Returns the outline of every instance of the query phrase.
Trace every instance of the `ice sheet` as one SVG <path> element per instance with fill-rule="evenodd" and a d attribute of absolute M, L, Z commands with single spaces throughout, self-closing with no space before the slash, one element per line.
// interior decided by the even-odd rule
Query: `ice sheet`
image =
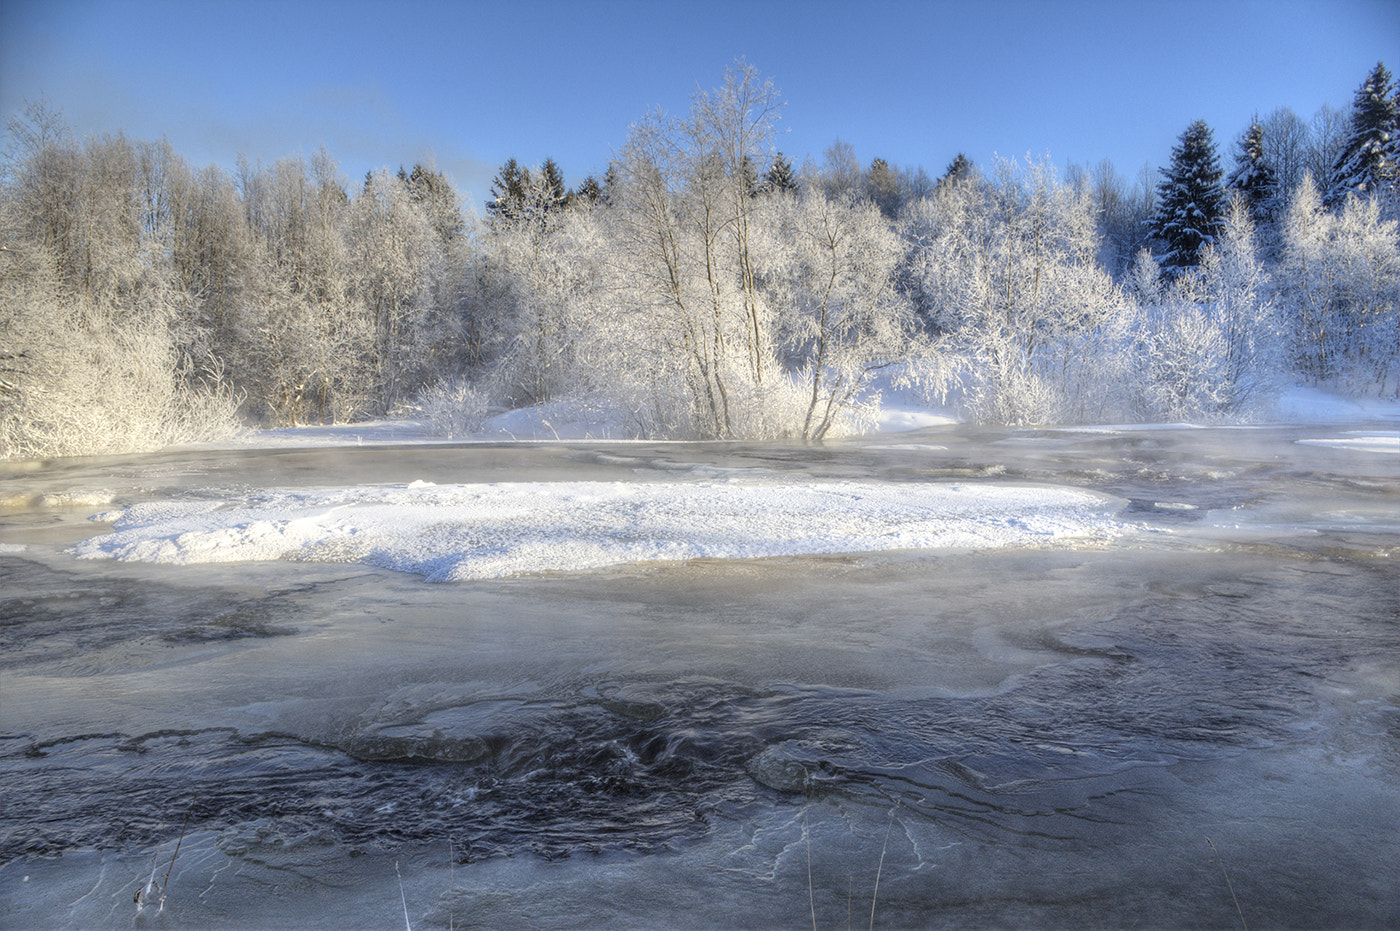
<path fill-rule="evenodd" d="M 1070 539 L 1111 537 L 1121 526 L 1113 517 L 1123 503 L 1109 496 L 1056 486 L 836 482 L 793 484 L 730 481 L 658 483 L 564 482 L 392 486 L 272 491 L 239 499 L 148 502 L 97 517 L 113 523 L 113 532 L 85 541 L 72 550 L 79 557 L 175 564 L 264 560 L 361 561 L 442 581 L 493 578 L 549 571 L 576 571 L 634 562 L 704 558 L 750 558 L 905 549 L 1037 546 Z"/>

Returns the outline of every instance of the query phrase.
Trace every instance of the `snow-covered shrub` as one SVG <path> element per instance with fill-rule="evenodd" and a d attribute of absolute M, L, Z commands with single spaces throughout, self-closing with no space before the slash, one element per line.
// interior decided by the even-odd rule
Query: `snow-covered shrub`
<path fill-rule="evenodd" d="M 55 329 L 49 343 L 30 342 L 21 349 L 24 370 L 9 386 L 0 420 L 0 456 L 7 458 L 41 458 L 149 451 L 173 444 L 220 439 L 238 432 L 237 411 L 241 400 L 217 371 L 198 376 L 190 364 L 181 365 L 167 334 L 151 327 L 134 327 L 87 333 L 80 330 Z"/>
<path fill-rule="evenodd" d="M 1141 419 L 1149 421 L 1195 422 L 1217 420 L 1229 407 L 1231 394 L 1226 358 L 1227 342 L 1222 332 L 1202 307 L 1189 300 L 1175 299 L 1150 313 L 1137 343 L 1136 374 L 1134 395 L 1136 412 Z"/>
<path fill-rule="evenodd" d="M 406 410 L 420 418 L 432 432 L 451 438 L 465 437 L 479 432 L 487 415 L 489 394 L 486 390 L 462 377 L 441 379 L 419 393 Z"/>

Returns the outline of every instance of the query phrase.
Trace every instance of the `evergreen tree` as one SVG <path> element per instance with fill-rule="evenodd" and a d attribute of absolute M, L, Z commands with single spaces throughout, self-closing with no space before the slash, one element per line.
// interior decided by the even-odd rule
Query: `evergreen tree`
<path fill-rule="evenodd" d="M 529 170 L 520 168 L 515 158 L 512 157 L 505 163 L 492 181 L 491 198 L 486 205 L 488 213 L 493 219 L 512 220 L 519 217 L 525 200 L 525 193 L 530 184 Z"/>
<path fill-rule="evenodd" d="M 1393 190 L 1397 182 L 1397 164 L 1400 154 L 1400 95 L 1390 73 L 1383 63 L 1378 63 L 1356 93 L 1352 111 L 1350 132 L 1345 146 L 1333 165 L 1326 200 L 1327 206 L 1338 206 L 1349 194 L 1366 195 Z"/>
<path fill-rule="evenodd" d="M 620 189 L 620 170 L 617 161 L 613 160 L 609 162 L 602 181 L 599 202 L 605 205 L 609 204 L 617 195 Z"/>
<path fill-rule="evenodd" d="M 974 169 L 974 163 L 960 152 L 949 165 L 937 183 L 938 187 L 964 179 L 970 176 Z"/>
<path fill-rule="evenodd" d="M 540 181 L 543 186 L 543 207 L 546 212 L 552 212 L 562 208 L 565 204 L 567 195 L 562 173 L 552 158 L 547 158 L 540 169 Z"/>
<path fill-rule="evenodd" d="M 741 159 L 739 167 L 739 176 L 738 181 L 740 189 L 748 198 L 756 198 L 761 191 L 761 187 L 756 170 L 749 154 L 744 154 Z"/>
<path fill-rule="evenodd" d="M 1224 199 L 1221 183 L 1222 175 L 1211 130 L 1204 121 L 1196 120 L 1181 134 L 1179 144 L 1173 148 L 1171 165 L 1163 171 L 1164 179 L 1159 186 L 1160 201 L 1151 222 L 1152 233 L 1164 248 L 1160 263 L 1165 273 L 1174 274 L 1183 269 L 1198 267 L 1204 247 L 1215 244 L 1223 225 Z"/>
<path fill-rule="evenodd" d="M 1226 181 L 1226 188 L 1239 193 L 1249 210 L 1252 221 L 1261 226 L 1271 223 L 1276 212 L 1278 201 L 1278 184 L 1275 175 L 1264 154 L 1264 131 L 1259 122 L 1255 120 L 1236 144 L 1235 167 Z"/>
<path fill-rule="evenodd" d="M 791 162 L 786 159 L 781 152 L 778 152 L 765 175 L 763 186 L 764 192 L 774 192 L 778 193 L 795 192 L 798 186 Z"/>
<path fill-rule="evenodd" d="M 405 184 L 412 202 L 422 208 L 442 243 L 449 243 L 465 229 L 465 223 L 456 191 L 442 173 L 426 169 L 420 164 L 415 164 L 413 171 L 406 176 L 401 166 L 399 173 L 400 180 Z"/>
<path fill-rule="evenodd" d="M 572 192 L 568 199 L 568 206 L 583 205 L 596 205 L 602 197 L 602 188 L 598 181 L 590 174 L 581 182 L 576 190 Z"/>
<path fill-rule="evenodd" d="M 893 219 L 898 212 L 901 202 L 901 193 L 897 176 L 884 159 L 874 158 L 866 174 L 866 195 L 879 209 L 886 218 Z"/>

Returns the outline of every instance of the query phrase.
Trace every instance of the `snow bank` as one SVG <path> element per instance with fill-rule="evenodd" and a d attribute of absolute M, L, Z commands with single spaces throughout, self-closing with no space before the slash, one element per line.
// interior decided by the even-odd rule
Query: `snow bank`
<path fill-rule="evenodd" d="M 1299 386 L 1287 390 L 1276 401 L 1275 408 L 1279 418 L 1286 422 L 1305 423 L 1328 423 L 1349 422 L 1374 419 L 1400 420 L 1400 403 L 1395 400 L 1372 398 L 1345 398 L 1317 388 Z"/>
<path fill-rule="evenodd" d="M 358 561 L 421 575 L 432 581 L 486 579 L 549 571 L 576 571 L 634 562 L 704 558 L 748 558 L 907 549 L 1037 546 L 1069 539 L 1111 537 L 1119 525 L 1113 518 L 1123 502 L 1103 495 L 1060 487 L 867 483 L 789 484 L 719 482 L 671 483 L 527 483 L 439 485 L 419 482 L 403 486 L 265 492 L 241 500 L 143 503 L 94 518 L 114 523 L 114 531 L 79 544 L 72 551 L 76 556 L 173 564 L 261 560 Z"/>

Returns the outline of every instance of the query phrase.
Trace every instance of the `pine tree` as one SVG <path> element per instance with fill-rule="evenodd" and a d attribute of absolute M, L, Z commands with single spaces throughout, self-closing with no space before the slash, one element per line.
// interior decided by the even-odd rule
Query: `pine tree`
<path fill-rule="evenodd" d="M 1339 206 L 1348 194 L 1363 196 L 1392 190 L 1397 182 L 1397 163 L 1400 159 L 1400 93 L 1384 63 L 1378 63 L 1356 93 L 1351 116 L 1351 129 L 1346 145 L 1333 166 L 1325 202 L 1329 206 Z"/>
<path fill-rule="evenodd" d="M 777 152 L 774 159 L 764 177 L 763 190 L 767 192 L 783 193 L 796 191 L 798 186 L 791 162 L 785 159 L 781 152 Z"/>
<path fill-rule="evenodd" d="M 1264 156 L 1264 129 L 1256 120 L 1236 143 L 1235 167 L 1226 181 L 1226 188 L 1239 193 L 1249 210 L 1251 218 L 1255 224 L 1262 226 L 1272 223 L 1278 204 L 1278 184 L 1274 172 Z"/>
<path fill-rule="evenodd" d="M 1152 233 L 1165 249 L 1159 262 L 1167 274 L 1177 274 L 1181 269 L 1198 267 L 1204 246 L 1215 244 L 1223 225 L 1224 200 L 1221 184 L 1222 175 L 1211 130 L 1204 121 L 1196 120 L 1182 133 L 1178 145 L 1173 148 L 1171 165 L 1163 171 L 1165 179 L 1159 186 L 1160 201 L 1151 222 Z"/>

